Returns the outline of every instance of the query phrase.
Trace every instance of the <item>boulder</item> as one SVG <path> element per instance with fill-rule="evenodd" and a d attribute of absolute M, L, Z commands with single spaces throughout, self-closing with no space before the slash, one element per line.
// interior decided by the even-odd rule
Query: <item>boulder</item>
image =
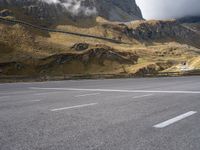
<path fill-rule="evenodd" d="M 13 12 L 11 10 L 5 9 L 0 11 L 0 16 L 2 17 L 13 16 Z"/>
<path fill-rule="evenodd" d="M 77 51 L 83 51 L 89 48 L 89 44 L 85 43 L 78 43 L 74 45 L 73 44 L 72 49 L 73 49 Z"/>

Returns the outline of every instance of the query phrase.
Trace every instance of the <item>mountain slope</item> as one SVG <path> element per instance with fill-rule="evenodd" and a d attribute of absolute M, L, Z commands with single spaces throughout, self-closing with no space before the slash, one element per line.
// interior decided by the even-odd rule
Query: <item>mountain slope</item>
<path fill-rule="evenodd" d="M 32 76 L 36 77 L 45 76 L 70 76 L 77 75 L 81 76 L 98 74 L 103 75 L 108 74 L 119 75 L 124 74 L 128 76 L 142 76 L 146 74 L 156 74 L 171 71 L 169 72 L 177 71 L 196 70 L 200 69 L 199 63 L 200 49 L 200 33 L 199 22 L 182 22 L 175 20 L 162 20 L 164 21 L 154 20 L 146 21 L 142 20 L 129 22 L 112 22 L 101 17 L 93 17 L 95 24 L 88 26 L 81 26 L 71 18 L 66 17 L 74 23 L 68 24 L 59 22 L 50 26 L 45 25 L 48 20 L 38 19 L 31 15 L 24 12 L 26 10 L 20 7 L 15 8 L 11 7 L 2 7 L 0 14 L 5 19 L 0 19 L 0 76 Z M 115 2 L 115 6 L 120 6 L 121 12 L 124 5 Z M 48 3 L 44 3 L 45 6 L 52 7 Z M 87 22 L 88 17 L 82 24 Z M 113 9 L 120 10 L 113 6 Z M 117 17 L 112 14 L 111 17 Z M 108 2 L 105 0 L 104 3 Z"/>
<path fill-rule="evenodd" d="M 44 0 L 0 0 L 0 8 L 5 9 L 5 8 L 19 10 L 17 11 L 21 12 L 26 15 L 31 15 L 31 16 L 40 20 L 45 21 L 51 24 L 70 23 L 76 23 L 80 25 L 81 23 L 86 22 L 90 22 L 95 20 L 96 16 L 100 16 L 113 21 L 129 21 L 133 20 L 142 19 L 142 15 L 140 10 L 138 6 L 136 5 L 135 0 L 122 0 L 124 1 L 118 0 L 75 0 L 57 0 L 53 1 L 49 0 L 50 1 Z M 23 19 L 19 17 L 18 19 Z"/>
<path fill-rule="evenodd" d="M 162 71 L 167 70 L 173 71 L 173 67 L 177 71 L 174 66 L 187 62 L 190 63 L 198 58 L 200 54 L 199 45 L 196 45 L 200 36 L 194 31 L 184 27 L 175 21 L 137 21 L 124 24 L 110 22 L 98 17 L 96 26 L 85 28 L 68 25 L 60 25 L 55 28 L 57 30 L 68 31 L 76 33 L 86 34 L 122 41 L 117 43 L 110 40 L 107 41 L 99 38 L 84 37 L 80 36 L 39 30 L 31 27 L 17 24 L 0 23 L 0 54 L 0 74 L 4 76 L 6 75 L 39 76 L 58 76 L 78 74 L 80 75 L 97 74 L 118 74 L 137 75 L 139 76 L 151 73 L 155 74 Z M 199 65 L 194 65 L 194 69 L 198 69 Z M 192 39 L 195 35 L 197 39 Z"/>

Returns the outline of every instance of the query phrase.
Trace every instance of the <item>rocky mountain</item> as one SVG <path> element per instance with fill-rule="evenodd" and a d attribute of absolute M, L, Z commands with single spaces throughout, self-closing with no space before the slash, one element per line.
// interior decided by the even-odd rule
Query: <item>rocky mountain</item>
<path fill-rule="evenodd" d="M 142 19 L 142 15 L 140 9 L 136 4 L 135 0 L 101 0 L 96 0 L 96 5 L 98 13 L 99 11 L 100 16 L 104 17 L 112 21 L 130 21 L 135 20 Z"/>
<path fill-rule="evenodd" d="M 41 20 L 46 20 L 52 22 L 58 22 L 64 20 L 63 18 L 68 18 L 68 20 L 76 21 L 77 20 L 85 18 L 93 18 L 97 16 L 100 16 L 109 20 L 116 21 L 125 21 L 123 22 L 134 20 L 142 19 L 142 15 L 140 10 L 138 6 L 136 4 L 135 0 L 0 0 L 0 8 L 7 8 L 22 9 L 19 11 L 24 11 L 24 14 L 30 15 L 34 17 L 38 18 Z"/>
<path fill-rule="evenodd" d="M 181 23 L 200 23 L 200 16 L 188 16 L 190 17 L 185 17 L 177 19 L 178 22 Z"/>

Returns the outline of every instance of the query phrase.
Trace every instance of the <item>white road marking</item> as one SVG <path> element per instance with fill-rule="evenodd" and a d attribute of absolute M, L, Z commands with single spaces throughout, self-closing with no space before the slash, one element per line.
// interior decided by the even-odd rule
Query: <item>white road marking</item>
<path fill-rule="evenodd" d="M 200 94 L 200 91 L 169 91 L 153 90 L 126 90 L 110 89 L 87 89 L 71 88 L 42 88 L 34 87 L 30 87 L 30 89 L 45 90 L 59 90 L 74 91 L 86 91 L 101 92 L 117 92 L 132 93 L 162 93 L 177 94 Z"/>
<path fill-rule="evenodd" d="M 152 96 L 154 94 L 146 94 L 148 95 L 143 95 L 132 97 L 134 99 L 146 97 Z"/>
<path fill-rule="evenodd" d="M 90 96 L 99 95 L 101 93 L 91 93 L 89 94 L 77 95 L 74 97 L 81 97 Z"/>
<path fill-rule="evenodd" d="M 30 84 L 30 85 L 34 82 L 18 82 L 16 83 L 1 83 L 0 85 L 13 85 L 24 84 L 22 85 Z"/>
<path fill-rule="evenodd" d="M 180 115 L 176 117 L 166 121 L 153 126 L 155 128 L 163 128 L 168 126 L 181 120 L 188 117 L 193 115 L 197 113 L 196 111 L 191 111 L 189 112 L 188 112 L 184 114 Z"/>
<path fill-rule="evenodd" d="M 32 100 L 29 102 L 40 102 L 42 100 Z"/>
<path fill-rule="evenodd" d="M 16 103 L 25 103 L 34 102 L 38 102 L 42 101 L 38 99 L 36 100 L 25 100 L 27 101 L 23 100 L 10 100 L 12 101 L 8 100 L 4 100 L 0 102 Z"/>
<path fill-rule="evenodd" d="M 0 99 L 6 98 L 10 98 L 10 96 L 1 96 Z"/>
<path fill-rule="evenodd" d="M 99 103 L 89 103 L 91 104 L 86 104 L 73 106 L 60 108 L 55 109 L 51 109 L 51 111 L 58 111 L 71 109 L 76 108 L 88 107 L 89 106 L 97 105 Z"/>
<path fill-rule="evenodd" d="M 55 92 L 53 91 L 51 92 L 38 93 L 37 93 L 33 95 L 38 95 L 38 96 L 42 95 L 46 95 L 50 94 L 61 93 L 65 91 L 59 91 Z"/>
<path fill-rule="evenodd" d="M 36 91 L 21 91 L 17 92 L 7 92 L 1 93 L 0 91 L 0 95 L 3 94 L 1 95 L 9 94 L 13 94 L 11 95 L 18 94 L 23 94 L 35 92 Z"/>

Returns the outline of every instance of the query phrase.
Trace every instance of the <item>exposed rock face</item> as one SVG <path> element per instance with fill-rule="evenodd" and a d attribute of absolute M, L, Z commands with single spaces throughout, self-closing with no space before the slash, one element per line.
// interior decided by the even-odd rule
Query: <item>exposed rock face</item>
<path fill-rule="evenodd" d="M 39 0 L 0 0 L 0 6 L 3 7 L 7 7 L 7 8 L 11 7 L 18 8 L 22 8 L 25 12 L 26 14 L 31 15 L 38 18 L 42 20 L 51 18 L 51 20 L 55 20 L 57 17 L 61 18 L 64 12 L 64 8 L 59 5 L 54 5 L 43 2 Z"/>
<path fill-rule="evenodd" d="M 115 52 L 117 51 L 107 46 L 98 46 L 98 45 L 81 54 L 64 54 L 51 56 L 47 58 L 43 59 L 43 61 L 49 60 L 49 59 L 53 60 L 52 63 L 53 64 L 61 64 L 68 63 L 75 60 L 82 62 L 85 64 L 88 64 L 92 59 L 96 59 L 99 65 L 102 65 L 105 60 L 109 60 L 118 62 L 124 64 L 135 64 L 138 60 L 139 57 L 135 54 L 126 52 Z"/>
<path fill-rule="evenodd" d="M 13 15 L 12 11 L 8 10 L 9 9 L 5 9 L 1 11 L 0 12 L 0 16 L 3 17 L 12 16 Z"/>
<path fill-rule="evenodd" d="M 191 17 L 184 17 L 177 20 L 178 22 L 183 23 L 200 23 L 200 16 L 193 16 Z"/>
<path fill-rule="evenodd" d="M 149 64 L 149 65 L 142 67 L 135 73 L 135 76 L 143 76 L 149 74 L 154 74 L 158 73 L 159 70 L 160 72 L 160 66 L 159 66 L 156 64 Z"/>
<path fill-rule="evenodd" d="M 101 16 L 107 19 L 114 21 L 128 21 L 142 19 L 142 15 L 140 10 L 138 6 L 136 4 L 135 0 L 71 0 L 53 0 L 55 1 L 49 0 L 0 0 L 0 6 L 3 7 L 17 7 L 22 8 L 24 9 L 26 14 L 31 15 L 38 18 L 42 20 L 47 19 L 52 21 L 56 21 L 63 18 L 63 17 L 67 17 L 71 19 L 75 19 L 79 18 L 95 16 Z"/>
<path fill-rule="evenodd" d="M 200 42 L 199 38 L 200 36 L 199 32 L 196 31 L 191 29 L 188 27 L 183 25 L 176 21 L 170 20 L 172 21 L 141 21 L 136 27 L 132 27 L 130 24 L 124 31 L 124 33 L 131 37 L 132 37 L 141 41 L 146 41 L 165 40 L 176 40 L 176 41 L 191 45 L 192 45 L 199 48 L 200 46 Z"/>
<path fill-rule="evenodd" d="M 73 49 L 77 51 L 81 51 L 85 50 L 89 48 L 89 44 L 85 43 L 78 43 L 74 45 L 73 44 L 72 49 Z"/>
<path fill-rule="evenodd" d="M 139 57 L 137 54 L 126 52 L 119 52 L 107 46 L 99 45 L 97 45 L 92 48 L 90 48 L 82 53 L 79 54 L 75 53 L 65 53 L 53 55 L 42 59 L 38 59 L 29 61 L 26 60 L 21 62 L 12 62 L 0 63 L 0 67 L 2 75 L 13 75 L 11 74 L 20 75 L 29 75 L 30 72 L 32 76 L 33 75 L 36 75 L 45 73 L 46 71 L 50 72 L 55 70 L 57 69 L 61 72 L 57 74 L 59 75 L 68 74 L 79 73 L 84 74 L 84 73 L 87 69 L 86 70 L 87 67 L 90 71 L 92 65 L 95 65 L 97 68 L 97 70 L 103 68 L 108 68 L 111 66 L 107 66 L 107 62 L 116 63 L 118 68 L 119 65 L 132 65 L 137 63 Z M 59 67 L 64 66 L 63 69 Z M 75 63 L 75 65 L 74 66 L 71 64 Z M 63 70 L 66 69 L 65 73 Z M 82 70 L 79 68 L 83 68 Z"/>
<path fill-rule="evenodd" d="M 138 6 L 136 4 L 135 0 L 96 0 L 96 6 L 98 11 L 100 15 L 101 16 L 106 18 L 112 21 L 125 21 L 123 22 L 134 20 L 142 19 L 142 15 L 140 10 Z"/>

